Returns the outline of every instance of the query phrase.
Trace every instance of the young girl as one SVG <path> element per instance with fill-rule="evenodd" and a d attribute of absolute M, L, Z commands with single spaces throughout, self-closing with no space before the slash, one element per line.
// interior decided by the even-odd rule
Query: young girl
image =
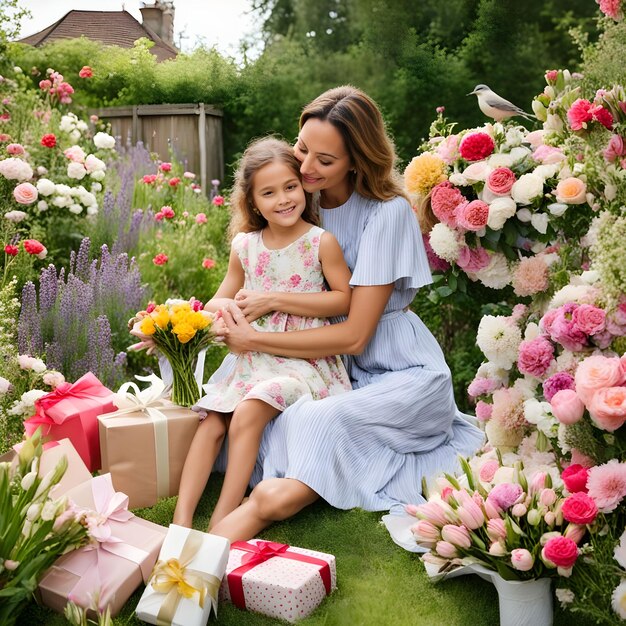
<path fill-rule="evenodd" d="M 347 313 L 350 301 L 350 274 L 337 240 L 318 226 L 317 215 L 301 183 L 298 163 L 289 144 L 271 137 L 255 141 L 245 151 L 236 175 L 232 199 L 234 214 L 230 229 L 233 238 L 227 274 L 215 295 L 204 308 L 216 312 L 235 300 L 237 294 L 253 291 L 280 292 L 270 296 L 275 304 L 272 312 L 256 320 L 253 324 L 257 331 L 268 332 L 302 330 L 322 326 L 330 322 L 314 315 L 333 316 Z M 314 359 L 286 358 L 259 352 L 242 352 L 237 357 L 231 373 L 219 382 L 205 386 L 206 394 L 194 408 L 205 415 L 190 448 L 182 474 L 174 523 L 189 526 L 227 431 L 229 439 L 227 468 L 222 491 L 210 522 L 210 528 L 240 504 L 247 488 L 256 460 L 263 431 L 268 422 L 301 397 L 307 395 L 319 399 L 351 389 L 349 378 L 340 358 L 336 356 Z"/>

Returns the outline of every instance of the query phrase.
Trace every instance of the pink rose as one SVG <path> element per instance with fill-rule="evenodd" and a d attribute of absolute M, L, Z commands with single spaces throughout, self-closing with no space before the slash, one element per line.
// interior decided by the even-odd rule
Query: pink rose
<path fill-rule="evenodd" d="M 592 106 L 592 102 L 580 98 L 575 101 L 567 112 L 567 116 L 570 126 L 574 130 L 580 130 L 587 127 L 588 122 L 592 121 L 592 114 L 590 110 Z"/>
<path fill-rule="evenodd" d="M 586 184 L 578 178 L 574 177 L 568 177 L 558 183 L 555 191 L 555 195 L 557 202 L 573 205 L 582 204 L 586 202 Z"/>
<path fill-rule="evenodd" d="M 542 551 L 542 557 L 550 563 L 558 567 L 569 568 L 573 566 L 577 559 L 578 555 L 578 548 L 576 542 L 571 539 L 560 536 L 549 539 Z"/>
<path fill-rule="evenodd" d="M 594 393 L 600 389 L 617 386 L 622 384 L 624 380 L 624 374 L 619 357 L 606 357 L 597 355 L 588 357 L 579 364 L 575 374 L 575 383 L 577 392 L 583 402 L 588 405 Z"/>
<path fill-rule="evenodd" d="M 580 351 L 588 345 L 587 337 L 572 320 L 573 313 L 579 305 L 572 303 L 567 303 L 558 309 L 550 328 L 550 338 L 567 349 L 574 352 Z"/>
<path fill-rule="evenodd" d="M 509 194 L 512 187 L 516 180 L 516 177 L 513 171 L 506 167 L 499 167 L 492 171 L 487 180 L 487 187 L 496 195 L 501 196 Z"/>
<path fill-rule="evenodd" d="M 573 311 L 572 318 L 573 321 L 581 331 L 588 335 L 594 335 L 604 330 L 605 326 L 606 314 L 604 310 L 592 305 L 585 304 L 581 304 L 578 308 Z"/>
<path fill-rule="evenodd" d="M 610 432 L 613 432 L 622 426 L 626 420 L 626 387 L 618 386 L 599 389 L 592 396 L 588 406 L 589 413 L 593 421 L 601 428 Z"/>
<path fill-rule="evenodd" d="M 550 366 L 554 357 L 554 346 L 546 337 L 540 336 L 533 340 L 522 341 L 519 347 L 519 354 L 517 363 L 519 371 L 523 374 L 529 374 L 538 378 L 543 376 Z"/>
<path fill-rule="evenodd" d="M 470 273 L 474 273 L 488 266 L 491 258 L 487 250 L 482 247 L 472 248 L 465 246 L 460 249 L 458 258 L 456 262 L 459 267 L 466 272 Z"/>
<path fill-rule="evenodd" d="M 561 478 L 567 489 L 570 493 L 587 492 L 587 488 L 586 485 L 589 473 L 589 469 L 579 464 L 573 463 L 564 469 L 561 475 Z"/>
<path fill-rule="evenodd" d="M 37 200 L 38 196 L 38 192 L 36 187 L 30 183 L 25 182 L 19 184 L 14 188 L 13 193 L 15 200 L 19 203 L 24 205 L 28 205 L 33 203 Z"/>
<path fill-rule="evenodd" d="M 557 392 L 552 398 L 550 402 L 553 415 L 562 423 L 568 425 L 578 422 L 582 417 L 584 413 L 585 407 L 575 390 L 568 389 L 564 389 Z"/>
<path fill-rule="evenodd" d="M 564 500 L 562 506 L 562 512 L 564 519 L 570 522 L 583 525 L 592 523 L 598 515 L 598 508 L 594 500 L 585 493 L 581 491 L 571 495 Z"/>
<path fill-rule="evenodd" d="M 455 215 L 459 226 L 470 231 L 479 231 L 487 225 L 489 214 L 489 205 L 481 200 L 473 200 L 473 201 L 461 204 L 455 209 Z"/>
<path fill-rule="evenodd" d="M 525 549 L 520 548 L 511 550 L 511 563 L 514 569 L 521 571 L 527 571 L 531 570 L 534 564 L 534 559 L 531 553 Z"/>
<path fill-rule="evenodd" d="M 557 316 L 559 312 L 559 308 L 555 309 L 551 309 L 547 311 L 541 319 L 539 323 L 540 327 L 542 328 L 545 333 L 549 335 L 551 332 L 552 325 Z"/>

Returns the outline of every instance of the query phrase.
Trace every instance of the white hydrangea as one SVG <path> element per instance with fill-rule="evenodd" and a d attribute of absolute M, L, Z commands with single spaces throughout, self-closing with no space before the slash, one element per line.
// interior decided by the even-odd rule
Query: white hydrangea
<path fill-rule="evenodd" d="M 511 190 L 511 194 L 516 203 L 522 205 L 529 205 L 536 198 L 543 194 L 544 181 L 542 177 L 531 172 L 522 175 L 514 184 Z"/>
<path fill-rule="evenodd" d="M 99 132 L 94 136 L 93 141 L 96 147 L 102 149 L 113 149 L 115 146 L 115 138 L 108 134 L 103 132 Z"/>
<path fill-rule="evenodd" d="M 50 179 L 42 178 L 37 182 L 36 186 L 38 193 L 42 196 L 49 196 L 53 194 L 56 190 L 56 186 Z"/>
<path fill-rule="evenodd" d="M 473 274 L 468 274 L 471 278 L 473 277 L 479 280 L 486 286 L 495 289 L 501 289 L 510 284 L 512 278 L 507 259 L 502 253 L 495 252 L 491 257 L 489 265 L 479 270 Z"/>
<path fill-rule="evenodd" d="M 430 232 L 430 245 L 437 256 L 449 262 L 454 263 L 458 258 L 461 245 L 458 239 L 456 232 L 445 224 L 441 223 L 437 223 Z"/>
<path fill-rule="evenodd" d="M 505 196 L 494 199 L 489 205 L 489 212 L 487 225 L 494 230 L 500 230 L 503 226 L 507 219 L 515 215 L 517 206 L 515 202 L 511 197 Z"/>
<path fill-rule="evenodd" d="M 521 332 L 517 325 L 513 324 L 510 319 L 504 316 L 498 316 L 486 315 L 481 319 L 477 332 L 476 343 L 488 360 L 498 366 L 508 370 L 517 361 L 519 345 L 522 341 Z"/>
<path fill-rule="evenodd" d="M 10 180 L 24 181 L 29 180 L 33 177 L 33 171 L 30 165 L 25 161 L 19 158 L 13 157 L 8 158 L 0 161 L 0 173 L 6 178 Z"/>

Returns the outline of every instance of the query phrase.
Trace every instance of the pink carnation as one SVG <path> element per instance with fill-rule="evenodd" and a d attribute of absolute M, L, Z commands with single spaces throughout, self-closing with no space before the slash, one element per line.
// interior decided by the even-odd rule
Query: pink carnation
<path fill-rule="evenodd" d="M 168 257 L 167 255 L 163 253 L 158 253 L 153 259 L 153 263 L 158 266 L 160 266 L 165 265 L 168 261 Z"/>
<path fill-rule="evenodd" d="M 548 286 L 549 272 L 548 267 L 544 260 L 541 256 L 534 256 L 521 259 L 513 274 L 513 285 L 516 295 L 521 296 L 527 296 L 542 292 L 546 290 Z"/>
<path fill-rule="evenodd" d="M 473 201 L 461 204 L 456 208 L 455 213 L 458 225 L 466 230 L 475 231 L 482 230 L 487 224 L 489 213 L 489 205 L 481 200 L 473 200 Z"/>
<path fill-rule="evenodd" d="M 609 110 L 601 106 L 593 106 L 590 110 L 592 114 L 593 119 L 601 124 L 609 130 L 612 130 L 614 121 L 613 117 Z"/>
<path fill-rule="evenodd" d="M 583 332 L 588 335 L 593 335 L 604 330 L 605 326 L 606 314 L 604 310 L 592 305 L 582 304 L 572 312 L 572 320 L 577 327 Z"/>
<path fill-rule="evenodd" d="M 524 493 L 521 485 L 514 483 L 502 483 L 495 486 L 488 495 L 487 500 L 493 504 L 496 504 L 501 510 L 506 510 L 515 504 Z"/>
<path fill-rule="evenodd" d="M 460 249 L 458 258 L 456 262 L 459 267 L 466 272 L 470 273 L 474 273 L 488 266 L 491 258 L 488 252 L 483 247 L 473 248 L 465 246 Z"/>
<path fill-rule="evenodd" d="M 477 419 L 482 422 L 485 422 L 489 420 L 492 414 L 492 404 L 488 403 L 481 400 L 477 402 L 475 410 Z"/>
<path fill-rule="evenodd" d="M 621 502 L 626 495 L 626 463 L 621 463 L 616 459 L 612 459 L 608 463 L 590 468 L 587 484 L 589 497 L 592 497 L 601 512 L 606 513 L 613 511 Z"/>
<path fill-rule="evenodd" d="M 433 212 L 439 221 L 447 225 L 452 228 L 456 228 L 457 224 L 455 213 L 456 208 L 465 201 L 460 191 L 447 180 L 435 186 L 431 193 L 431 205 Z"/>
<path fill-rule="evenodd" d="M 546 337 L 541 336 L 533 340 L 522 341 L 519 347 L 519 353 L 517 366 L 520 372 L 524 374 L 529 374 L 539 378 L 543 376 L 552 363 L 554 356 L 554 346 Z"/>
<path fill-rule="evenodd" d="M 492 154 L 495 148 L 495 144 L 491 136 L 486 133 L 480 132 L 476 132 L 467 135 L 463 138 L 459 147 L 459 151 L 462 158 L 468 161 L 478 161 L 486 158 Z"/>
<path fill-rule="evenodd" d="M 515 172 L 506 167 L 499 167 L 492 171 L 489 175 L 486 182 L 487 186 L 492 193 L 500 196 L 507 195 L 511 190 L 516 180 Z"/>
<path fill-rule="evenodd" d="M 592 114 L 591 109 L 593 105 L 589 100 L 579 98 L 575 101 L 567 112 L 567 116 L 570 126 L 574 130 L 579 130 L 586 128 L 586 124 L 592 120 Z"/>
<path fill-rule="evenodd" d="M 562 371 L 555 374 L 544 381 L 542 386 L 544 398 L 549 402 L 557 392 L 565 389 L 568 390 L 575 390 L 574 377 L 568 372 Z"/>

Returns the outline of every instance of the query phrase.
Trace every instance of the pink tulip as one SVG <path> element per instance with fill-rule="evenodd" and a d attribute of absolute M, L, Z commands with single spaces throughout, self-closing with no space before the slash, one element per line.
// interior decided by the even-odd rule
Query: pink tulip
<path fill-rule="evenodd" d="M 424 504 L 418 506 L 416 514 L 419 518 L 429 521 L 437 525 L 442 526 L 448 523 L 448 521 L 442 509 L 436 501 L 429 501 Z"/>
<path fill-rule="evenodd" d="M 503 519 L 499 517 L 498 518 L 490 519 L 487 523 L 487 533 L 491 540 L 495 541 L 506 538 L 506 527 Z"/>
<path fill-rule="evenodd" d="M 456 511 L 457 515 L 465 526 L 472 530 L 479 528 L 485 523 L 485 517 L 481 509 L 471 498 L 469 501 L 461 505 Z"/>
<path fill-rule="evenodd" d="M 514 569 L 521 571 L 527 571 L 531 570 L 534 564 L 534 559 L 532 555 L 528 550 L 522 548 L 511 550 L 511 563 Z"/>
<path fill-rule="evenodd" d="M 543 505 L 547 507 L 553 505 L 557 498 L 556 492 L 552 489 L 543 489 L 539 496 L 539 502 Z"/>
<path fill-rule="evenodd" d="M 574 424 L 580 420 L 584 413 L 585 407 L 575 390 L 567 389 L 562 389 L 553 396 L 550 402 L 552 408 L 552 412 L 559 422 L 568 425 Z"/>
<path fill-rule="evenodd" d="M 471 539 L 468 530 L 463 526 L 457 526 L 449 524 L 442 527 L 441 533 L 443 540 L 461 548 L 469 548 L 471 545 Z"/>
<path fill-rule="evenodd" d="M 457 557 L 458 553 L 454 545 L 446 541 L 438 541 L 436 545 L 436 552 L 441 556 L 445 558 L 450 559 Z"/>

